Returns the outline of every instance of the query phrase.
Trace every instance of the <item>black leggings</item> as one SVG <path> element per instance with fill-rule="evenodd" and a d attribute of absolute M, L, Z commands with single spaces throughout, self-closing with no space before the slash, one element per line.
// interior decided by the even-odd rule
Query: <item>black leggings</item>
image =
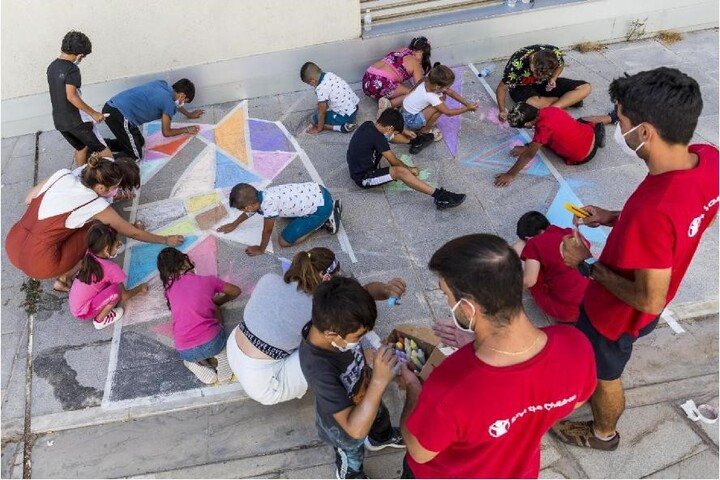
<path fill-rule="evenodd" d="M 114 139 L 106 139 L 107 146 L 114 152 L 122 152 L 137 160 L 142 158 L 142 152 L 145 140 L 138 126 L 132 123 L 116 108 L 106 103 L 103 108 L 102 112 L 110 115 L 106 118 L 105 122 L 116 138 Z"/>

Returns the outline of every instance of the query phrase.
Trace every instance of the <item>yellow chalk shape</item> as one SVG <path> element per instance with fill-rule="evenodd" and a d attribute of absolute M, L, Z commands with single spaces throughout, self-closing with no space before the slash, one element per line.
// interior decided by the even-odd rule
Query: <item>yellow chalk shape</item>
<path fill-rule="evenodd" d="M 245 131 L 246 127 L 246 122 L 244 110 L 239 108 L 219 124 L 215 129 L 215 144 L 236 158 L 246 166 L 250 166 L 249 156 L 247 150 Z"/>
<path fill-rule="evenodd" d="M 193 220 L 189 219 L 186 219 L 179 222 L 164 228 L 154 233 L 164 236 L 173 235 L 188 235 L 198 233 L 199 229 Z"/>
<path fill-rule="evenodd" d="M 187 199 L 186 204 L 188 212 L 195 212 L 203 209 L 212 205 L 220 202 L 220 198 L 217 192 L 212 192 L 205 194 L 192 197 Z"/>

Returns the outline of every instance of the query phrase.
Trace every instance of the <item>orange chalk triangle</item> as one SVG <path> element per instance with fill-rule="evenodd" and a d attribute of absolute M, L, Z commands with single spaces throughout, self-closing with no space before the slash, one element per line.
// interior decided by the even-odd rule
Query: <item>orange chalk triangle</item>
<path fill-rule="evenodd" d="M 172 155 L 177 152 L 182 145 L 188 140 L 187 136 L 183 135 L 182 138 L 163 144 L 154 146 L 150 148 L 150 150 L 164 153 L 168 155 Z"/>

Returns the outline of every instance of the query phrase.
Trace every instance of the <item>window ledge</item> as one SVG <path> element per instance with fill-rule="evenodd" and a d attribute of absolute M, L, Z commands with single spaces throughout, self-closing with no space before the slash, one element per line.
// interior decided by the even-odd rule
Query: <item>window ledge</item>
<path fill-rule="evenodd" d="M 494 17 L 510 15 L 516 13 L 548 8 L 583 2 L 588 0 L 536 0 L 534 4 L 530 3 L 526 4 L 521 0 L 517 0 L 516 6 L 509 7 L 505 2 L 454 11 L 415 17 L 401 20 L 373 23 L 371 31 L 362 31 L 362 38 L 367 39 L 406 32 L 416 32 L 424 29 L 474 21 Z"/>

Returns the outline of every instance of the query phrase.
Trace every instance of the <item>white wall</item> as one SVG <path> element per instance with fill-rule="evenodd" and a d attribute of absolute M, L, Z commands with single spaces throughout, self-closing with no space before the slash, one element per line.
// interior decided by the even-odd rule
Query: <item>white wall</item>
<path fill-rule="evenodd" d="M 359 0 L 1 0 L 2 60 L 2 100 L 48 91 L 45 73 L 48 64 L 59 55 L 62 37 L 71 29 L 83 31 L 93 42 L 93 52 L 82 64 L 83 84 L 90 84 L 248 56 L 359 37 Z"/>
<path fill-rule="evenodd" d="M 86 31 L 93 41 L 95 52 L 82 63 L 84 100 L 99 109 L 111 95 L 142 82 L 156 78 L 173 81 L 184 76 L 193 79 L 197 88 L 196 105 L 205 105 L 305 89 L 298 76 L 298 71 L 303 62 L 310 60 L 352 82 L 359 81 L 365 68 L 390 50 L 407 44 L 410 38 L 421 32 L 432 40 L 434 60 L 453 65 L 505 57 L 521 46 L 541 41 L 565 47 L 584 41 L 623 40 L 630 22 L 647 18 L 647 34 L 667 29 L 679 31 L 718 27 L 718 0 L 589 0 L 568 5 L 498 16 L 460 24 L 428 28 L 420 32 L 398 33 L 369 39 L 360 38 L 359 0 L 195 0 L 148 0 L 153 6 L 140 8 L 138 0 L 63 0 L 62 5 L 86 5 L 85 9 L 112 10 L 117 16 L 121 5 L 128 2 L 142 13 L 131 22 L 108 19 L 109 31 L 93 20 L 82 25 L 60 19 L 64 16 L 57 8 L 53 15 L 43 14 L 40 18 L 50 17 L 41 28 L 32 28 L 31 14 L 18 15 L 19 5 L 41 3 L 34 1 L 2 0 L 2 137 L 53 129 L 45 81 L 45 66 L 54 57 L 63 34 L 71 27 Z M 171 12 L 158 8 L 155 3 L 173 7 Z M 41 5 L 60 5 L 61 0 L 48 1 Z M 10 10 L 19 16 L 15 20 L 7 17 Z M 119 25 L 123 25 L 127 34 L 121 38 Z M 203 12 L 193 12 L 192 7 L 201 7 Z M 154 31 L 146 31 L 148 25 L 155 25 Z M 164 38 L 160 31 L 172 32 Z"/>

